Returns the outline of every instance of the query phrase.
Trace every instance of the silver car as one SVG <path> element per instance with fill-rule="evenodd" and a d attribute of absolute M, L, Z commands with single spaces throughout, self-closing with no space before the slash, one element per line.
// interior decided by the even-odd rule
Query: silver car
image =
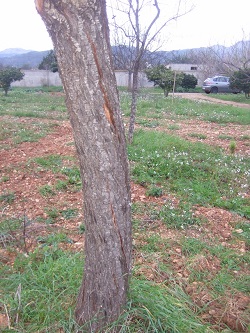
<path fill-rule="evenodd" d="M 237 89 L 231 89 L 230 87 L 230 83 L 229 79 L 231 78 L 224 76 L 215 76 L 211 78 L 207 78 L 203 83 L 202 89 L 208 94 L 211 93 L 239 93 L 241 92 Z"/>

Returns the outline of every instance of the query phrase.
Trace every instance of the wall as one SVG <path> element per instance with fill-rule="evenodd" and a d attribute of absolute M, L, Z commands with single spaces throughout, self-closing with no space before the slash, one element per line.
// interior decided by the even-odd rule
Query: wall
<path fill-rule="evenodd" d="M 42 70 L 22 70 L 22 71 L 25 75 L 23 79 L 23 80 L 12 83 L 13 88 L 14 87 L 29 87 L 50 86 L 60 86 L 62 85 L 60 77 L 58 72 L 54 73 L 50 71 Z M 115 71 L 116 78 L 118 86 L 127 86 L 128 84 L 128 72 L 126 71 Z M 142 87 L 149 87 L 153 86 L 153 83 L 149 82 L 148 81 L 146 76 L 143 72 L 139 74 L 139 86 Z"/>
<path fill-rule="evenodd" d="M 50 71 L 42 70 L 22 70 L 22 71 L 25 75 L 23 79 L 24 80 L 13 82 L 10 86 L 17 87 L 30 87 L 49 86 L 60 86 L 62 85 L 60 77 L 58 72 L 54 73 Z"/>
<path fill-rule="evenodd" d="M 12 87 L 28 87 L 51 86 L 60 86 L 62 85 L 60 77 L 58 72 L 54 73 L 50 71 L 42 70 L 21 70 L 25 75 L 23 80 L 12 83 Z M 197 69 L 197 65 L 187 64 L 169 64 L 168 66 L 173 70 L 183 72 L 187 74 L 193 74 L 198 80 L 198 86 L 202 86 L 202 82 L 204 81 L 204 77 L 202 76 L 200 71 Z M 115 73 L 118 86 L 128 86 L 128 78 L 129 76 L 127 71 L 117 70 Z M 139 87 L 152 87 L 153 83 L 148 81 L 145 73 L 141 72 L 139 75 Z"/>
<path fill-rule="evenodd" d="M 202 86 L 204 79 L 205 81 L 204 75 L 199 69 L 198 65 L 196 64 L 169 64 L 168 67 L 172 70 L 178 72 L 182 72 L 186 74 L 194 75 L 197 79 L 198 81 L 197 85 L 200 86 Z"/>

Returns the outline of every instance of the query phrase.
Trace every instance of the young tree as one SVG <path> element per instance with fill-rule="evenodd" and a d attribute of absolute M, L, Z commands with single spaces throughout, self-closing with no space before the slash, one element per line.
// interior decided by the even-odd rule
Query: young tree
<path fill-rule="evenodd" d="M 154 85 L 156 85 L 162 88 L 164 92 L 165 97 L 167 97 L 170 91 L 173 90 L 173 86 L 176 85 L 176 86 L 181 84 L 183 78 L 183 74 L 181 73 L 176 73 L 169 68 L 163 65 L 160 65 L 155 67 L 149 68 L 145 70 L 146 75 L 149 81 L 154 82 Z"/>
<path fill-rule="evenodd" d="M 242 90 L 245 94 L 246 98 L 249 98 L 250 92 L 250 68 L 241 70 L 237 71 L 236 71 L 231 75 L 230 80 L 230 88 Z"/>
<path fill-rule="evenodd" d="M 175 20 L 181 16 L 185 15 L 188 11 L 181 11 L 181 0 L 178 1 L 178 4 L 174 14 L 166 17 L 166 12 L 161 10 L 159 0 L 151 0 L 147 1 L 143 0 L 132 0 L 116 1 L 116 2 L 110 1 L 110 6 L 112 9 L 112 13 L 113 25 L 116 27 L 115 32 L 119 34 L 123 34 L 128 41 L 127 46 L 128 44 L 133 51 L 133 61 L 131 66 L 132 70 L 132 96 L 130 118 L 128 137 L 129 142 L 131 142 L 133 138 L 134 129 L 137 104 L 137 100 L 139 81 L 139 72 L 142 68 L 142 61 L 147 51 L 155 44 L 157 37 L 163 30 L 170 21 Z M 144 17 L 148 17 L 145 21 Z"/>
<path fill-rule="evenodd" d="M 182 80 L 180 84 L 180 86 L 187 90 L 190 89 L 194 89 L 196 86 L 198 81 L 196 77 L 195 76 L 190 74 L 185 74 L 184 72 Z"/>
<path fill-rule="evenodd" d="M 103 332 L 107 324 L 117 319 L 126 304 L 131 262 L 131 226 L 130 187 L 124 130 L 121 115 L 115 77 L 112 67 L 108 24 L 105 0 L 70 0 L 66 1 L 48 0 L 35 0 L 36 6 L 49 32 L 52 39 L 66 96 L 66 102 L 69 113 L 80 164 L 80 168 L 83 186 L 84 208 L 84 218 L 86 227 L 85 244 L 85 261 L 83 281 L 79 292 L 75 314 L 77 323 L 84 326 L 83 332 Z"/>
<path fill-rule="evenodd" d="M 13 67 L 8 67 L 0 70 L 0 89 L 1 87 L 4 91 L 6 96 L 11 86 L 12 81 L 13 82 L 22 80 L 25 74 L 20 71 L 20 69 Z"/>

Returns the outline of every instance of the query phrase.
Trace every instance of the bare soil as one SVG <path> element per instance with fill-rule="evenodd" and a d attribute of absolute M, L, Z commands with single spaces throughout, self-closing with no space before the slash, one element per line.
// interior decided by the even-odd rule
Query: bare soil
<path fill-rule="evenodd" d="M 59 179 L 64 180 L 63 175 L 39 168 L 35 171 L 29 166 L 33 158 L 57 154 L 64 156 L 71 156 L 77 158 L 73 140 L 71 127 L 68 121 L 58 122 L 52 133 L 36 142 L 25 142 L 18 145 L 13 145 L 11 140 L 1 141 L 2 147 L 10 147 L 6 149 L 0 149 L 0 178 L 9 180 L 0 182 L 0 193 L 15 193 L 15 200 L 9 204 L 5 204 L 0 213 L 1 220 L 16 217 L 26 218 L 33 222 L 27 226 L 26 234 L 27 240 L 27 248 L 32 249 L 36 244 L 38 235 L 42 236 L 55 231 L 63 230 L 71 238 L 72 243 L 64 246 L 75 251 L 81 251 L 84 244 L 84 234 L 79 234 L 79 227 L 83 221 L 82 204 L 82 192 L 62 191 L 55 196 L 43 197 L 38 190 L 44 185 L 53 185 Z M 196 215 L 205 217 L 209 223 L 196 228 L 185 230 L 171 230 L 159 222 L 152 223 L 145 218 L 144 222 L 148 229 L 149 233 L 158 233 L 164 238 L 169 239 L 174 243 L 169 255 L 175 277 L 191 297 L 196 305 L 207 309 L 201 313 L 202 320 L 212 323 L 215 329 L 222 330 L 228 327 L 237 332 L 246 332 L 246 327 L 241 324 L 250 320 L 246 318 L 250 303 L 250 297 L 239 292 L 233 295 L 225 295 L 223 299 L 219 300 L 214 299 L 212 294 L 202 282 L 186 283 L 193 267 L 201 271 L 210 271 L 211 277 L 219 271 L 221 263 L 215 256 L 205 257 L 198 255 L 193 263 L 188 263 L 185 255 L 178 245 L 178 240 L 186 236 L 213 242 L 214 238 L 218 239 L 220 243 L 228 247 L 233 246 L 230 242 L 235 223 L 239 221 L 240 217 L 225 210 L 217 208 L 196 207 Z M 206 139 L 200 140 L 205 143 L 222 147 L 229 154 L 229 145 L 227 140 L 218 139 L 220 135 L 232 136 L 237 142 L 236 153 L 246 156 L 250 156 L 250 141 L 239 139 L 244 135 L 250 136 L 250 130 L 249 126 L 230 124 L 223 128 L 219 124 L 190 120 L 188 122 L 178 121 L 179 129 L 175 131 L 176 134 L 190 141 L 197 141 L 197 138 L 188 136 L 192 133 L 202 133 L 206 135 Z M 152 262 L 148 262 L 140 253 L 135 253 L 134 258 L 135 264 L 140 264 L 140 268 L 136 274 L 142 274 L 150 280 L 160 282 L 171 283 L 171 277 L 163 274 L 159 274 L 157 256 Z M 160 205 L 169 200 L 176 204 L 178 203 L 176 198 L 166 196 L 158 198 L 146 197 L 145 188 L 137 184 L 131 184 L 133 202 L 153 202 Z M 38 218 L 47 219 L 46 207 L 62 211 L 70 207 L 78 209 L 79 213 L 77 217 L 70 219 L 61 217 L 53 224 L 38 222 Z M 5 264 L 12 264 L 16 254 L 7 250 L 3 243 L 0 252 L 0 261 Z M 245 253 L 247 249 L 244 242 L 234 243 L 234 248 L 238 253 Z M 134 234 L 134 243 L 143 242 L 143 237 L 138 234 Z M 0 315 L 0 327 L 7 323 L 5 315 Z M 16 118 L 15 121 L 32 122 L 30 118 L 20 119 Z M 197 98 L 201 95 L 192 94 L 192 98 Z M 202 98 L 209 99 L 208 95 Z M 23 251 L 19 247 L 17 251 Z M 236 275 L 241 273 L 235 271 Z"/>

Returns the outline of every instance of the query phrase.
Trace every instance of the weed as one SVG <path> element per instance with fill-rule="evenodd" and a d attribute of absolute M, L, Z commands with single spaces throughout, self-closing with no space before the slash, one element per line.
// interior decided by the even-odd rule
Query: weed
<path fill-rule="evenodd" d="M 66 234 L 62 233 L 58 233 L 56 234 L 51 234 L 47 236 L 38 236 L 37 239 L 38 242 L 48 245 L 48 246 L 53 245 L 55 246 L 56 245 L 60 243 L 70 243 L 71 241 L 67 236 Z"/>
<path fill-rule="evenodd" d="M 27 255 L 29 252 L 29 247 L 27 241 L 28 236 L 27 235 L 27 228 L 32 222 L 25 214 L 24 215 L 17 218 L 7 218 L 0 223 L 0 245 L 4 246 L 5 247 L 10 246 L 26 253 Z"/>
<path fill-rule="evenodd" d="M 200 225 L 203 221 L 195 216 L 193 212 L 191 207 L 186 204 L 182 204 L 178 207 L 174 207 L 173 205 L 169 204 L 162 206 L 158 214 L 159 214 L 160 221 L 161 220 L 170 228 L 184 229 L 185 228 L 194 225 Z"/>
<path fill-rule="evenodd" d="M 242 141 L 246 140 L 246 141 L 250 140 L 250 136 L 248 135 L 242 135 L 240 138 L 240 140 L 244 140 Z"/>
<path fill-rule="evenodd" d="M 78 214 L 78 209 L 74 208 L 68 208 L 68 209 L 61 211 L 61 214 L 63 218 L 68 219 L 75 218 Z"/>
<path fill-rule="evenodd" d="M 71 186 L 72 185 L 76 186 L 76 189 L 80 189 L 82 184 L 81 183 L 81 177 L 79 168 L 75 167 L 70 168 L 68 167 L 69 168 L 64 168 L 62 169 L 62 173 L 68 177 L 68 182 Z"/>
<path fill-rule="evenodd" d="M 64 180 L 58 180 L 55 185 L 55 189 L 58 191 L 63 191 L 67 190 L 68 186 L 68 182 Z"/>
<path fill-rule="evenodd" d="M 161 187 L 155 186 L 151 186 L 146 192 L 146 194 L 147 196 L 158 197 L 162 196 L 163 192 L 163 189 Z"/>
<path fill-rule="evenodd" d="M 167 127 L 169 130 L 174 130 L 172 131 L 176 130 L 179 130 L 180 128 L 180 126 L 176 124 L 172 124 Z"/>
<path fill-rule="evenodd" d="M 34 159 L 35 162 L 44 169 L 46 169 L 51 170 L 56 172 L 61 169 L 62 165 L 62 157 L 59 155 L 48 155 L 50 156 L 42 157 L 38 157 Z"/>
<path fill-rule="evenodd" d="M 205 139 L 208 137 L 204 134 L 200 133 L 190 133 L 189 136 L 192 137 L 199 139 L 202 139 L 200 140 Z"/>
<path fill-rule="evenodd" d="M 234 154 L 236 150 L 236 142 L 235 141 L 231 141 L 229 145 L 229 149 L 231 154 Z"/>
<path fill-rule="evenodd" d="M 6 204 L 10 204 L 14 202 L 15 198 L 15 193 L 13 192 L 7 192 L 0 195 L 0 202 L 2 202 Z"/>
<path fill-rule="evenodd" d="M 144 120 L 139 120 L 135 121 L 138 122 L 136 123 L 145 127 L 154 128 L 160 125 L 160 123 L 156 121 L 151 121 L 143 119 Z"/>
<path fill-rule="evenodd" d="M 0 183 L 9 181 L 10 179 L 10 177 L 8 176 L 4 176 L 0 179 Z"/>
<path fill-rule="evenodd" d="M 230 140 L 235 139 L 231 136 L 227 135 L 219 135 L 218 138 L 222 140 Z"/>
<path fill-rule="evenodd" d="M 54 196 L 56 194 L 52 186 L 45 184 L 47 185 L 44 185 L 39 188 L 39 192 L 43 197 L 47 197 Z"/>
<path fill-rule="evenodd" d="M 181 243 L 182 245 L 182 251 L 184 255 L 189 256 L 190 256 L 202 253 L 202 251 L 208 247 L 207 244 L 206 244 L 199 240 L 195 238 L 191 238 L 187 237 L 189 238 L 184 238 Z"/>
<path fill-rule="evenodd" d="M 58 216 L 59 218 L 59 212 L 57 208 L 45 208 L 45 211 L 47 215 L 50 219 L 55 220 Z"/>
<path fill-rule="evenodd" d="M 140 250 L 144 252 L 151 253 L 156 253 L 160 251 L 161 250 L 160 248 L 164 243 L 160 236 L 156 234 L 154 234 L 144 239 L 145 242 L 146 243 L 141 246 L 140 245 Z"/>
<path fill-rule="evenodd" d="M 243 240 L 245 243 L 247 248 L 250 248 L 250 226 L 248 222 L 243 222 L 243 221 L 241 222 L 236 224 L 235 228 L 233 232 L 234 236 L 235 236 L 241 240 Z"/>
<path fill-rule="evenodd" d="M 82 234 L 84 233 L 86 229 L 84 224 L 83 223 L 79 225 L 79 233 Z"/>

